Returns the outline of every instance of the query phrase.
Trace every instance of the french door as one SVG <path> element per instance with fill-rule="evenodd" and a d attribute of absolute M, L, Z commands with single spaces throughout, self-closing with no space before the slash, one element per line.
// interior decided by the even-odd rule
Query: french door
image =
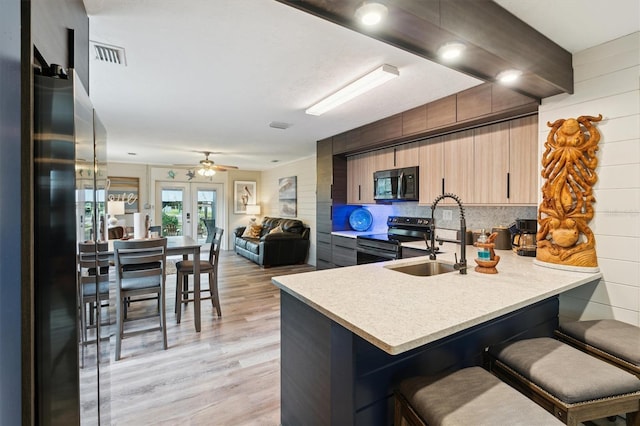
<path fill-rule="evenodd" d="M 182 235 L 191 237 L 202 243 L 211 242 L 206 239 L 212 234 L 213 227 L 224 225 L 224 203 L 223 184 L 219 183 L 156 182 L 155 217 L 154 225 L 161 225 L 161 233 L 166 236 L 175 235 Z"/>

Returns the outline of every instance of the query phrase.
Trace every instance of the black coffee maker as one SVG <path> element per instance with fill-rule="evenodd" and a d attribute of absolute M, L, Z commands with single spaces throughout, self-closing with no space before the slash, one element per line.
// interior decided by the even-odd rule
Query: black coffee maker
<path fill-rule="evenodd" d="M 509 228 L 512 235 L 511 242 L 513 251 L 522 256 L 536 257 L 537 242 L 536 244 L 537 220 L 533 219 L 517 219 Z"/>

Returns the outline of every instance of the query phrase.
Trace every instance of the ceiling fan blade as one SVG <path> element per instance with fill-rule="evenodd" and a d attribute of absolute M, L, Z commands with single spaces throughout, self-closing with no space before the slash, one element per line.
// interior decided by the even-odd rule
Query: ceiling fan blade
<path fill-rule="evenodd" d="M 224 165 L 220 165 L 216 164 L 211 167 L 211 168 L 221 171 L 225 171 L 229 169 L 238 169 L 238 167 L 236 166 Z"/>

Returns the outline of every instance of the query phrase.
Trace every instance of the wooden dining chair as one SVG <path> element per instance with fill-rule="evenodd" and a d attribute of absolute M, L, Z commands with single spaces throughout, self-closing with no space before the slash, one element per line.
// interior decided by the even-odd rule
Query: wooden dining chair
<path fill-rule="evenodd" d="M 96 338 L 100 337 L 100 324 L 101 320 L 100 309 L 109 305 L 109 269 L 108 242 L 84 242 L 78 244 L 78 270 L 77 287 L 80 329 L 80 339 L 82 347 L 82 359 L 83 363 L 85 347 L 89 342 L 88 337 L 88 329 L 96 329 Z"/>
<path fill-rule="evenodd" d="M 209 296 L 200 297 L 200 300 L 211 300 L 212 306 L 216 309 L 218 316 L 221 316 L 221 310 L 218 292 L 218 268 L 220 248 L 224 229 L 216 227 L 211 230 L 213 235 L 208 260 L 200 260 L 200 273 L 208 273 L 209 281 L 209 288 L 201 288 L 201 294 L 209 292 Z M 176 277 L 176 298 L 175 307 L 177 324 L 181 322 L 181 305 L 194 300 L 193 295 L 194 291 L 189 288 L 189 275 L 193 274 L 194 263 L 190 260 L 184 260 L 176 263 L 177 276 Z"/>
<path fill-rule="evenodd" d="M 120 239 L 124 237 L 125 235 L 125 228 L 122 226 L 114 226 L 116 227 L 112 227 L 108 228 L 108 238 L 111 240 Z"/>
<path fill-rule="evenodd" d="M 165 300 L 166 266 L 166 251 L 167 241 L 165 237 L 151 240 L 118 240 L 114 242 L 114 253 L 116 272 L 116 298 L 117 302 L 116 313 L 117 326 L 115 359 L 119 360 L 121 356 L 121 344 L 123 339 L 145 332 L 161 330 L 163 337 L 163 349 L 167 349 L 166 317 Z M 132 315 L 131 309 L 125 318 L 125 311 L 129 304 L 150 299 L 159 300 L 159 310 L 154 308 L 152 313 L 144 315 Z M 159 326 L 131 331 L 125 331 L 125 323 L 151 317 L 159 315 Z"/>

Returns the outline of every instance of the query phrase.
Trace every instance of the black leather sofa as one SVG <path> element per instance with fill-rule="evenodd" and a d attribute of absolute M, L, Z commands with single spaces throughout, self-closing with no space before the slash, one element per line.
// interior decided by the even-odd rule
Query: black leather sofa
<path fill-rule="evenodd" d="M 310 228 L 297 219 L 292 219 L 268 217 L 264 217 L 262 221 L 259 235 L 255 238 L 241 235 L 245 232 L 246 226 L 239 227 L 234 230 L 235 238 L 235 249 L 236 253 L 243 256 L 264 267 L 306 263 L 310 242 Z"/>

